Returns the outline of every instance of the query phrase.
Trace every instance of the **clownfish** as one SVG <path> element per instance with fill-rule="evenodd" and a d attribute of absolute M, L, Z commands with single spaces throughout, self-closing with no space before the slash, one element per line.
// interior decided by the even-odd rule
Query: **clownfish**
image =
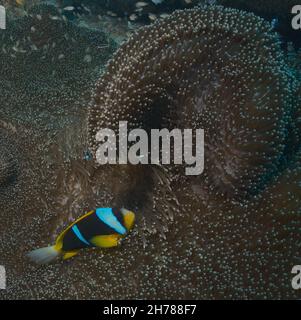
<path fill-rule="evenodd" d="M 123 208 L 119 209 L 113 208 L 98 208 L 85 214 L 71 224 L 58 236 L 54 245 L 34 250 L 28 253 L 27 256 L 33 261 L 40 264 L 49 263 L 59 256 L 62 256 L 64 260 L 75 256 L 79 251 L 81 249 L 93 247 L 106 248 L 114 247 L 118 245 L 120 239 L 124 237 L 133 227 L 135 219 L 135 213 Z"/>

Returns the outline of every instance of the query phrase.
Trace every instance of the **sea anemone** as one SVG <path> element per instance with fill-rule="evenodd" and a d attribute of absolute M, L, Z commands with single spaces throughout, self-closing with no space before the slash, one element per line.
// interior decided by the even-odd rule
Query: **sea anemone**
<path fill-rule="evenodd" d="M 270 25 L 259 17 L 231 9 L 225 9 L 221 7 L 205 7 L 175 12 L 169 18 L 139 30 L 114 55 L 103 76 L 97 83 L 89 113 L 89 143 L 94 154 L 98 146 L 95 137 L 100 128 L 109 128 L 116 130 L 119 121 L 126 120 L 130 128 L 143 128 L 147 130 L 154 128 L 201 128 L 205 130 L 205 171 L 202 177 L 197 178 L 204 186 L 235 198 L 242 198 L 258 192 L 273 174 L 282 158 L 287 137 L 287 122 L 292 106 L 292 80 L 280 49 L 277 35 L 271 31 Z"/>
<path fill-rule="evenodd" d="M 247 0 L 219 0 L 216 2 L 225 6 L 242 10 L 255 13 L 257 15 L 266 19 L 272 23 L 274 29 L 278 31 L 286 40 L 294 41 L 297 46 L 300 46 L 301 44 L 299 32 L 292 28 L 291 21 L 293 16 L 291 12 L 293 7 L 298 3 L 294 0 L 266 0 L 268 1 L 256 0 L 249 1 Z"/>
<path fill-rule="evenodd" d="M 114 43 L 108 39 L 104 33 L 77 26 L 63 17 L 54 6 L 43 4 L 31 8 L 24 17 L 7 20 L 7 30 L 0 35 L 2 49 L 0 53 L 0 70 L 1 74 L 0 85 L 2 103 L 0 113 L 8 115 L 14 113 L 14 120 L 18 119 L 22 123 L 35 121 L 35 125 L 46 126 L 56 124 L 55 115 L 63 115 L 67 111 L 71 114 L 79 110 L 78 106 L 85 106 L 85 101 L 89 99 L 90 86 L 99 74 L 104 63 L 109 58 L 115 47 Z M 54 121 L 49 121 L 50 117 Z"/>
<path fill-rule="evenodd" d="M 17 168 L 17 162 L 14 147 L 11 143 L 8 142 L 8 136 L 2 131 L 4 130 L 0 130 L 0 188 L 4 188 L 7 183 L 12 182 L 12 181 L 15 177 Z"/>
<path fill-rule="evenodd" d="M 9 180 L 10 180 L 14 173 L 15 169 L 15 165 L 12 156 L 8 154 L 6 150 L 1 150 L 0 167 L 0 185 L 6 184 L 5 183 Z"/>

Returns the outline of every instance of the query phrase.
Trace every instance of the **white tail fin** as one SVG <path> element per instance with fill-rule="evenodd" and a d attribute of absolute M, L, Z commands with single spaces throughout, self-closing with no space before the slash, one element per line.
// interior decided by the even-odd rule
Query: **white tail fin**
<path fill-rule="evenodd" d="M 34 250 L 28 253 L 27 256 L 34 262 L 40 264 L 46 264 L 52 261 L 59 256 L 60 252 L 54 248 L 56 247 L 54 246 L 48 246 L 50 247 L 46 247 Z"/>

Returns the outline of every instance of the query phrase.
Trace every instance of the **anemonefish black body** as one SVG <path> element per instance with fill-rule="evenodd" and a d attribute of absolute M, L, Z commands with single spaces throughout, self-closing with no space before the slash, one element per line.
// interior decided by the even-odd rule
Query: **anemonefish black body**
<path fill-rule="evenodd" d="M 64 260 L 70 258 L 76 255 L 81 249 L 93 247 L 107 248 L 117 246 L 120 239 L 124 237 L 133 227 L 135 219 L 135 213 L 123 208 L 119 209 L 113 208 L 97 208 L 96 210 L 90 211 L 75 221 L 69 226 L 58 236 L 54 245 L 47 247 L 34 250 L 28 253 L 28 257 L 35 262 L 42 264 L 47 263 L 62 255 Z"/>

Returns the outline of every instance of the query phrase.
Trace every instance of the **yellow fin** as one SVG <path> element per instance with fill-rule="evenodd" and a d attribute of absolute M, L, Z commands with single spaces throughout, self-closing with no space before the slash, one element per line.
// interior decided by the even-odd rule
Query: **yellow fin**
<path fill-rule="evenodd" d="M 131 230 L 134 224 L 135 218 L 135 214 L 133 212 L 125 210 L 127 211 L 123 212 L 124 222 L 124 224 L 126 228 L 128 231 Z"/>
<path fill-rule="evenodd" d="M 118 241 L 120 238 L 120 236 L 118 235 L 99 235 L 101 236 L 96 236 L 91 239 L 90 242 L 94 244 L 95 246 L 105 248 L 114 247 L 118 245 Z"/>
<path fill-rule="evenodd" d="M 24 0 L 16 0 L 16 3 L 21 6 L 22 5 L 24 5 Z"/>
<path fill-rule="evenodd" d="M 63 255 L 63 259 L 65 260 L 70 258 L 76 255 L 77 255 L 78 251 L 69 251 L 71 252 L 67 252 Z"/>

